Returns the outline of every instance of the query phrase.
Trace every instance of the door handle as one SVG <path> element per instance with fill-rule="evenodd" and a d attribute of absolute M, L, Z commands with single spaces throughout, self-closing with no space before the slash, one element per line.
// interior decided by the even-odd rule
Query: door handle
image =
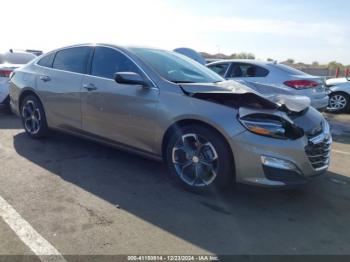
<path fill-rule="evenodd" d="M 89 83 L 91 84 L 84 84 L 83 87 L 85 89 L 88 91 L 91 91 L 99 89 L 95 86 L 96 85 Z"/>
<path fill-rule="evenodd" d="M 42 82 L 47 82 L 51 80 L 51 78 L 50 77 L 46 75 L 42 75 L 41 77 L 40 75 L 40 80 L 44 81 Z"/>

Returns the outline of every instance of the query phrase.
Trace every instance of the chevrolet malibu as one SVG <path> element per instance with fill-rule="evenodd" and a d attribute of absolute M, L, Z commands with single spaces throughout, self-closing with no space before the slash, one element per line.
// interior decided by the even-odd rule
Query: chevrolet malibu
<path fill-rule="evenodd" d="M 69 46 L 53 51 L 16 70 L 11 76 L 10 85 L 10 102 L 12 110 L 21 117 L 25 131 L 31 138 L 43 138 L 50 129 L 55 129 L 132 152 L 167 163 L 172 174 L 187 188 L 197 190 L 205 190 L 228 187 L 236 182 L 269 187 L 279 187 L 304 184 L 313 177 L 325 172 L 329 164 L 331 137 L 328 123 L 318 111 L 311 107 L 304 101 L 292 100 L 288 97 L 265 97 L 244 85 L 233 81 L 226 81 L 220 76 L 204 66 L 180 54 L 157 49 L 134 47 L 122 47 L 105 44 L 88 45 Z"/>

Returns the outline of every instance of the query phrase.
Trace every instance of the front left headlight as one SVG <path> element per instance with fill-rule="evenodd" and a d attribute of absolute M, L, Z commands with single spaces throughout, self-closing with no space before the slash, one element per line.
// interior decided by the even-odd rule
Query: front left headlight
<path fill-rule="evenodd" d="M 255 114 L 247 116 L 239 119 L 240 123 L 249 131 L 256 134 L 270 137 L 280 139 L 295 139 L 300 137 L 304 135 L 304 132 L 293 124 L 288 122 L 282 118 L 277 116 L 262 114 Z"/>
<path fill-rule="evenodd" d="M 259 135 L 268 136 L 281 139 L 287 139 L 286 135 L 286 131 L 281 122 L 270 120 L 259 120 L 249 119 L 251 120 L 244 119 L 240 119 L 240 121 L 246 129 L 254 133 Z"/>

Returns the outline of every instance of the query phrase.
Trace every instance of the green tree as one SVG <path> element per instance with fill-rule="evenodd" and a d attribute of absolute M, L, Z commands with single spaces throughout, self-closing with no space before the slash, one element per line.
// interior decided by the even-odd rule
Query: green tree
<path fill-rule="evenodd" d="M 290 58 L 286 60 L 286 63 L 290 64 L 294 64 L 295 62 L 295 60 Z"/>
<path fill-rule="evenodd" d="M 237 53 L 239 54 L 235 53 L 230 55 L 229 58 L 234 59 L 255 59 L 255 55 L 251 53 L 241 52 L 243 53 Z"/>
<path fill-rule="evenodd" d="M 335 61 L 331 61 L 330 63 L 329 61 L 328 68 L 333 69 L 340 68 L 340 69 L 344 68 L 343 64 L 340 63 Z"/>

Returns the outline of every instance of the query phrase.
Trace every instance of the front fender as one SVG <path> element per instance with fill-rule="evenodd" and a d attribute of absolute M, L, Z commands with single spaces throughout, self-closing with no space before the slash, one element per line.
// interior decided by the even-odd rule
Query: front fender
<path fill-rule="evenodd" d="M 331 92 L 331 93 L 336 92 L 342 92 L 346 93 L 350 95 L 350 83 L 342 83 L 344 84 L 340 84 L 333 86 L 332 86 L 329 88 Z"/>

